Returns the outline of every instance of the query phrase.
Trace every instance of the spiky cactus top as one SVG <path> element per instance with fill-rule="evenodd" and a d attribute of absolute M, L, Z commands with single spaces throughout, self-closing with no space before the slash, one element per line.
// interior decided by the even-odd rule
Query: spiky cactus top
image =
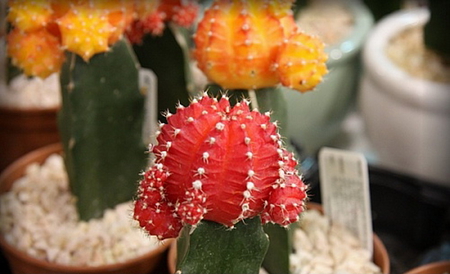
<path fill-rule="evenodd" d="M 285 86 L 304 92 L 312 89 L 322 80 L 322 76 L 328 72 L 325 65 L 327 57 L 324 51 L 324 45 L 317 37 L 304 33 L 296 26 L 291 9 L 292 0 L 250 0 L 246 1 L 238 0 L 216 0 L 206 12 L 199 24 L 194 39 L 196 47 L 194 51 L 194 55 L 200 68 L 210 80 L 227 89 L 256 89 L 274 86 L 280 83 Z"/>
<path fill-rule="evenodd" d="M 178 106 L 176 114 L 167 114 L 168 124 L 161 124 L 157 137 L 158 144 L 150 149 L 157 158 L 144 174 L 139 186 L 137 199 L 135 202 L 134 217 L 149 233 L 162 239 L 176 237 L 184 224 L 196 225 L 203 219 L 217 222 L 229 227 L 244 219 L 260 215 L 263 223 L 272 222 L 285 226 L 298 220 L 306 195 L 306 187 L 295 168 L 297 163 L 292 154 L 284 149 L 275 123 L 271 123 L 269 114 L 262 114 L 256 110 L 250 111 L 247 100 L 231 107 L 226 95 L 219 100 L 204 94 L 201 98 L 193 100 L 189 107 Z"/>
<path fill-rule="evenodd" d="M 170 20 L 184 26 L 190 25 L 194 20 L 197 10 L 196 4 L 192 1 L 173 0 L 169 1 L 147 0 L 67 0 L 63 1 L 55 0 L 10 0 L 8 18 L 14 29 L 8 34 L 8 52 L 12 59 L 13 64 L 23 69 L 25 74 L 44 78 L 53 73 L 59 71 L 62 64 L 65 60 L 64 50 L 70 51 L 77 54 L 87 61 L 95 54 L 105 52 L 126 33 L 133 42 L 138 42 L 145 33 L 159 34 L 164 28 L 164 22 Z"/>

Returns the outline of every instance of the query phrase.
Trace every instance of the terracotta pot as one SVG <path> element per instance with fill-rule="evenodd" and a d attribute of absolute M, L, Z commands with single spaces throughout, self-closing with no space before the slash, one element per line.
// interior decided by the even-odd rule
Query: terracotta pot
<path fill-rule="evenodd" d="M 405 273 L 408 274 L 439 274 L 450 273 L 450 261 L 442 261 L 438 262 L 435 262 L 423 265 L 412 269 Z"/>
<path fill-rule="evenodd" d="M 388 253 L 384 245 L 377 235 L 375 233 L 373 236 L 373 248 L 374 246 L 373 255 L 373 262 L 380 268 L 382 273 L 386 274 L 390 273 L 390 261 Z M 168 262 L 168 268 L 170 273 L 175 273 L 176 269 L 176 263 L 177 245 L 175 240 L 171 245 L 169 251 L 167 258 Z M 307 209 L 315 209 L 319 211 L 323 214 L 323 209 L 321 205 L 310 201 L 307 205 Z M 424 273 L 423 271 L 419 273 Z"/>
<path fill-rule="evenodd" d="M 166 250 L 170 245 L 171 241 L 166 241 L 155 249 L 146 254 L 131 260 L 125 262 L 94 267 L 78 266 L 70 266 L 52 263 L 32 257 L 6 242 L 2 235 L 0 235 L 0 245 L 13 273 L 45 274 L 68 273 L 85 273 L 104 273 L 117 274 L 130 273 L 134 274 L 139 273 L 150 273 L 158 264 L 162 259 Z M 0 176 L 0 194 L 9 191 L 13 183 L 18 179 L 22 177 L 28 165 L 34 162 L 42 163 L 46 160 L 48 156 L 54 153 L 61 153 L 62 149 L 60 144 L 53 144 L 33 151 L 20 158 L 6 168 Z"/>
<path fill-rule="evenodd" d="M 21 156 L 33 150 L 43 146 L 59 142 L 59 133 L 57 125 L 57 116 L 58 108 L 40 109 L 24 109 L 0 107 L 0 149 L 1 153 L 0 160 L 0 171 L 7 167 L 8 165 Z"/>

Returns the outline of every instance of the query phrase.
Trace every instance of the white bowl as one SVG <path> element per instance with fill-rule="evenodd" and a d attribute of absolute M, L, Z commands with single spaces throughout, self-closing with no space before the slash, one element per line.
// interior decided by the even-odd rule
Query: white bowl
<path fill-rule="evenodd" d="M 363 51 L 363 58 L 364 72 L 360 88 L 359 106 L 364 120 L 367 135 L 378 155 L 378 164 L 385 168 L 415 176 L 433 183 L 450 186 L 450 84 L 433 82 L 411 76 L 392 63 L 385 54 L 385 48 L 389 40 L 398 33 L 407 28 L 426 22 L 430 16 L 427 9 L 422 8 L 396 12 L 386 17 L 377 24 L 366 41 Z"/>

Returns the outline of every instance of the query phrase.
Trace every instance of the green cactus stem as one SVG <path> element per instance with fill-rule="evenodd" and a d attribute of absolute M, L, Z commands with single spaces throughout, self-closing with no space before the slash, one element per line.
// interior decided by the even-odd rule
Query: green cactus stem
<path fill-rule="evenodd" d="M 202 221 L 195 230 L 191 233 L 192 227 L 187 226 L 184 228 L 178 241 L 177 268 L 178 273 L 186 274 L 191 273 L 218 274 L 222 273 L 233 274 L 242 274 L 259 273 L 260 267 L 267 250 L 269 243 L 268 237 L 262 229 L 260 217 L 256 217 L 251 219 L 247 219 L 236 224 L 234 229 L 229 229 L 222 225 L 211 221 Z"/>
<path fill-rule="evenodd" d="M 145 146 L 142 140 L 142 127 L 144 115 L 144 96 L 140 93 L 138 81 L 138 64 L 131 47 L 125 40 L 120 40 L 108 52 L 96 55 L 86 62 L 74 53 L 67 53 L 67 61 L 63 66 L 61 72 L 62 107 L 59 114 L 58 120 L 64 151 L 64 159 L 72 190 L 77 199 L 78 212 L 82 220 L 88 220 L 92 218 L 101 217 L 105 209 L 114 207 L 116 204 L 132 200 L 140 172 L 145 167 L 146 161 Z"/>
<path fill-rule="evenodd" d="M 165 121 L 165 117 L 161 114 L 168 110 L 173 113 L 178 102 L 185 106 L 189 104 L 189 76 L 187 49 L 188 45 L 180 43 L 177 39 L 177 27 L 169 26 L 165 28 L 163 35 L 159 36 L 146 35 L 143 39 L 142 44 L 134 44 L 133 48 L 141 66 L 152 70 L 156 75 L 158 79 L 158 112 L 160 121 Z M 184 37 L 178 36 L 181 40 Z"/>

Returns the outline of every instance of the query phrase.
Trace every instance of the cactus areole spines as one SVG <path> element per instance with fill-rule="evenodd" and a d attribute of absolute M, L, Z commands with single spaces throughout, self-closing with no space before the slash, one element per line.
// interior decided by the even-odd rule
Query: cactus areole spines
<path fill-rule="evenodd" d="M 138 72 L 139 66 L 129 43 L 124 40 L 118 40 L 108 52 L 95 55 L 87 62 L 74 53 L 66 52 L 67 61 L 63 65 L 61 73 L 62 107 L 59 114 L 59 127 L 64 150 L 64 159 L 72 190 L 77 198 L 78 213 L 83 220 L 100 217 L 106 209 L 111 208 L 118 204 L 132 199 L 136 188 L 135 182 L 139 180 L 139 171 L 144 169 L 146 164 L 146 147 L 142 138 L 142 130 L 144 115 L 144 98 L 139 89 Z"/>
<path fill-rule="evenodd" d="M 250 110 L 246 99 L 231 107 L 227 97 L 223 97 L 219 100 L 210 97 L 205 93 L 201 98 L 193 99 L 188 107 L 178 106 L 176 114 L 167 114 L 167 124 L 161 124 L 157 136 L 158 144 L 151 147 L 151 151 L 156 157 L 155 161 L 144 174 L 139 186 L 137 198 L 135 202 L 134 216 L 149 233 L 162 239 L 176 237 L 184 225 L 196 226 L 201 220 L 213 221 L 230 228 L 242 220 L 260 215 L 263 223 L 272 222 L 284 226 L 297 221 L 306 197 L 306 187 L 295 168 L 297 163 L 292 154 L 285 149 L 275 123 L 270 122 L 270 113 L 262 114 L 256 110 Z"/>

